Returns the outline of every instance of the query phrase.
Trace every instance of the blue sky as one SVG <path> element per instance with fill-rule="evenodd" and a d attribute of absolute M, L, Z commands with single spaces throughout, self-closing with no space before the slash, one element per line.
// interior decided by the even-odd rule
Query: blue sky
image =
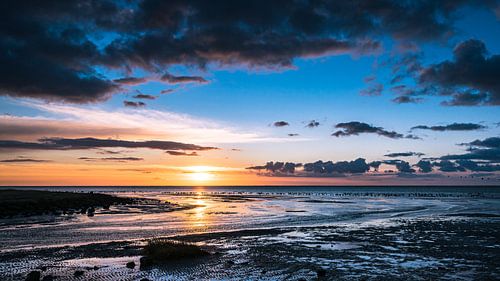
<path fill-rule="evenodd" d="M 2 134 L 2 140 L 36 141 L 41 137 L 65 137 L 124 138 L 123 129 L 135 130 L 132 124 L 143 122 L 145 133 L 126 133 L 126 137 L 133 141 L 144 140 L 177 141 L 219 147 L 219 151 L 196 157 L 177 158 L 172 162 L 181 165 L 208 165 L 239 169 L 244 173 L 253 173 L 244 168 L 251 166 L 262 165 L 269 161 L 304 163 L 320 160 L 350 161 L 360 157 L 367 161 L 386 160 L 385 154 L 392 152 L 421 152 L 433 162 L 448 154 L 465 154 L 465 147 L 457 144 L 499 136 L 499 106 L 492 100 L 498 93 L 472 81 L 457 81 L 455 90 L 474 91 L 476 99 L 481 94 L 491 97 L 467 106 L 445 106 L 440 103 L 455 97 L 456 92 L 443 95 L 454 81 L 434 82 L 438 90 L 430 94 L 406 95 L 411 99 L 416 98 L 418 102 L 398 103 L 391 101 L 398 96 L 391 91 L 391 87 L 404 84 L 416 92 L 424 86 L 419 80 L 423 72 L 436 68 L 443 61 L 454 62 L 453 50 L 471 42 L 484 45 L 488 51 L 487 58 L 491 58 L 500 52 L 498 5 L 458 5 L 448 19 L 452 25 L 436 38 L 428 39 L 405 37 L 404 30 L 383 29 L 362 36 L 354 40 L 376 40 L 382 44 L 377 50 L 362 52 L 349 50 L 340 54 L 327 52 L 298 54 L 291 54 L 292 65 L 275 65 L 260 61 L 260 57 L 232 57 L 234 53 L 220 55 L 221 50 L 201 58 L 208 60 L 206 66 L 200 66 L 188 59 L 168 59 L 174 63 L 158 63 L 162 53 L 136 53 L 134 58 L 122 53 L 125 64 L 130 59 L 129 67 L 122 67 L 120 60 L 110 63 L 109 56 L 94 64 L 85 59 L 80 62 L 93 69 L 93 73 L 80 73 L 79 76 L 94 75 L 108 81 L 125 77 L 144 77 L 148 81 L 134 85 L 122 85 L 105 99 L 88 102 L 75 102 L 51 92 L 26 93 L 26 89 L 16 90 L 7 81 L 0 86 L 0 111 L 4 113 L 2 124 L 7 133 Z M 114 28 L 97 26 L 91 31 L 82 29 L 102 54 L 108 51 L 109 45 L 120 40 L 121 33 L 109 30 Z M 392 84 L 394 61 L 410 54 L 418 55 L 419 71 L 408 73 L 400 83 Z M 76 164 L 75 156 L 68 157 L 62 152 L 20 151 L 16 149 L 3 152 L 5 159 L 27 154 L 36 160 L 42 155 L 52 162 Z M 356 122 L 400 134 L 404 137 L 386 137 L 372 131 L 359 131 L 343 137 L 330 136 L 343 127 L 338 124 Z M 462 130 L 409 130 L 416 125 L 443 126 L 454 124 L 476 124 L 481 128 Z M 57 126 L 65 126 L 66 122 L 74 122 L 75 126 L 100 126 L 105 123 L 108 134 L 88 129 L 86 135 L 78 135 L 67 128 L 59 130 Z M 209 83 L 168 83 L 160 78 L 163 72 L 174 76 L 203 77 Z M 264 167 L 256 170 L 258 177 L 296 176 L 301 172 L 311 176 L 298 168 L 298 172 L 292 175 L 275 173 Z M 362 91 L 376 84 L 383 85 L 381 95 L 370 96 L 362 95 Z M 143 152 L 148 165 L 164 164 L 159 156 L 150 152 Z M 134 108 L 124 108 L 124 101 L 143 102 L 147 105 Z M 155 96 L 154 100 L 140 100 L 133 97 L 140 93 Z M 498 168 L 496 160 L 476 159 L 480 163 Z M 44 121 L 56 123 L 49 129 L 36 129 Z M 305 127 L 310 120 L 317 120 L 321 125 L 313 129 Z M 423 159 L 414 156 L 400 160 L 413 164 Z M 277 121 L 285 121 L 289 124 L 280 128 L 272 124 Z M 36 23 L 42 26 L 52 26 L 52 21 Z M 174 89 L 171 94 L 159 94 L 164 89 Z M 404 138 L 409 134 L 414 134 L 421 139 Z M 149 64 L 146 60 L 150 55 L 156 62 Z M 115 117 L 118 128 L 110 129 Z M 87 117 L 94 114 L 110 120 Z M 135 40 L 136 34 L 121 39 Z M 162 121 L 163 117 L 167 128 L 161 128 Z M 176 119 L 187 123 L 178 126 Z M 435 173 L 443 172 L 435 165 Z M 226 20 L 214 17 L 213 22 Z M 232 58 L 228 64 L 224 56 Z M 184 36 L 180 30 L 175 36 Z M 139 62 L 136 56 L 143 56 Z M 193 3 L 192 9 L 199 8 Z M 350 35 L 342 35 L 349 40 Z"/>

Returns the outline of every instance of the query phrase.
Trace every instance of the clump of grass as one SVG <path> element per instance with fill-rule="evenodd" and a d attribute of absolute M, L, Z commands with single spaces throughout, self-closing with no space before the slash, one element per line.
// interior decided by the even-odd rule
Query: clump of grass
<path fill-rule="evenodd" d="M 194 244 L 183 242 L 177 241 L 158 238 L 153 239 L 149 240 L 143 251 L 144 255 L 148 258 L 150 262 L 155 263 L 162 263 L 178 259 L 193 258 L 203 257 L 209 255 L 209 253 L 198 246 Z"/>

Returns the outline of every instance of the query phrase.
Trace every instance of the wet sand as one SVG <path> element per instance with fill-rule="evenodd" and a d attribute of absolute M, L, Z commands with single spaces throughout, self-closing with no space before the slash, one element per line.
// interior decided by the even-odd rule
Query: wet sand
<path fill-rule="evenodd" d="M 15 243 L 4 240 L 0 254 L 0 276 L 2 280 L 23 280 L 30 271 L 37 270 L 44 276 L 52 276 L 59 280 L 139 280 L 146 278 L 153 280 L 395 280 L 498 280 L 500 276 L 500 214 L 499 199 L 488 196 L 445 196 L 440 199 L 411 197 L 403 199 L 393 199 L 389 196 L 373 196 L 362 200 L 355 196 L 332 197 L 303 194 L 250 195 L 232 194 L 225 198 L 220 194 L 174 194 L 160 193 L 146 198 L 178 199 L 177 205 L 192 207 L 163 213 L 151 204 L 138 208 L 111 207 L 109 213 L 99 212 L 92 218 L 59 220 L 43 227 L 30 225 L 11 227 L 3 220 L 2 239 L 12 233 L 17 239 L 45 228 L 41 236 L 50 236 L 54 229 L 62 228 L 66 230 L 90 225 L 89 229 L 70 232 L 81 237 L 81 243 L 59 243 L 57 230 L 53 237 L 39 237 L 54 243 Z M 195 243 L 212 254 L 206 257 L 179 261 L 143 270 L 139 268 L 142 249 L 149 237 L 167 236 L 174 240 Z M 193 224 L 182 231 L 168 231 L 176 225 L 159 230 L 128 231 L 104 239 L 92 232 L 101 218 L 128 215 L 134 218 L 138 216 L 168 216 L 171 224 L 176 216 Z M 262 208 L 268 213 L 267 220 L 260 218 Z M 76 270 L 82 271 L 84 276 L 74 277 Z M 127 269 L 126 264 L 132 261 L 137 265 Z M 241 217 L 248 219 L 246 226 L 240 222 Z M 133 220 L 128 222 L 130 228 L 138 222 Z M 232 223 L 223 220 L 228 217 L 234 219 Z"/>

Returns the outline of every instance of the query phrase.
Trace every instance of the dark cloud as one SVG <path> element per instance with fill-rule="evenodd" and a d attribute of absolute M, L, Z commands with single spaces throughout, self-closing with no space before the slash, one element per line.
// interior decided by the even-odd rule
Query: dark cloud
<path fill-rule="evenodd" d="M 160 93 L 163 94 L 169 94 L 175 91 L 174 89 L 163 89 L 165 90 L 161 90 Z"/>
<path fill-rule="evenodd" d="M 375 83 L 371 85 L 370 85 L 366 88 L 362 90 L 361 90 L 360 94 L 364 96 L 380 96 L 382 93 L 384 89 L 384 88 L 383 84 L 379 83 Z"/>
<path fill-rule="evenodd" d="M 316 174 L 320 174 L 325 173 L 329 174 L 334 173 L 364 173 L 368 171 L 370 167 L 363 158 L 359 158 L 352 161 L 343 161 L 335 162 L 329 161 L 325 162 L 321 161 L 316 161 L 318 162 L 304 164 L 304 171 L 308 172 L 312 172 Z"/>
<path fill-rule="evenodd" d="M 118 155 L 122 153 L 121 151 L 115 151 L 109 150 L 101 149 L 96 153 L 101 154 L 105 154 Z"/>
<path fill-rule="evenodd" d="M 290 126 L 289 125 L 289 123 L 285 121 L 277 121 L 273 123 L 273 126 L 278 127 Z"/>
<path fill-rule="evenodd" d="M 415 166 L 419 168 L 419 172 L 426 173 L 432 172 L 433 168 L 432 162 L 424 160 L 420 160 Z"/>
<path fill-rule="evenodd" d="M 491 137 L 483 140 L 478 139 L 473 141 L 469 143 L 462 143 L 459 145 L 466 146 L 470 147 L 466 150 L 469 152 L 462 154 L 458 154 L 446 155 L 438 158 L 444 160 L 479 160 L 491 162 L 495 162 L 500 163 L 500 137 Z"/>
<path fill-rule="evenodd" d="M 208 83 L 208 81 L 202 77 L 198 76 L 176 76 L 169 73 L 165 73 L 161 78 L 162 81 L 165 81 L 171 84 L 188 83 Z"/>
<path fill-rule="evenodd" d="M 125 101 L 123 102 L 124 106 L 129 107 L 137 108 L 146 106 L 147 105 L 143 102 L 127 101 Z"/>
<path fill-rule="evenodd" d="M 470 149 L 468 153 L 462 154 L 455 154 L 442 156 L 440 159 L 453 160 L 467 159 L 470 160 L 484 160 L 496 162 L 500 162 L 500 148 L 493 148 L 489 149 Z"/>
<path fill-rule="evenodd" d="M 386 137 L 395 139 L 406 138 L 412 139 L 419 138 L 412 135 L 408 135 L 406 136 L 402 134 L 398 133 L 394 131 L 388 131 L 381 127 L 377 127 L 364 123 L 356 121 L 344 123 L 339 123 L 334 126 L 337 128 L 343 129 L 337 131 L 332 134 L 332 136 L 339 137 L 357 135 L 364 133 L 371 133 Z"/>
<path fill-rule="evenodd" d="M 456 163 L 462 167 L 468 170 L 476 172 L 485 171 L 483 172 L 500 171 L 500 165 L 496 164 L 485 163 L 469 160 L 457 160 Z"/>
<path fill-rule="evenodd" d="M 392 98 L 392 102 L 400 104 L 409 103 L 419 103 L 424 99 L 420 98 L 417 98 L 409 96 L 399 96 L 393 99 Z"/>
<path fill-rule="evenodd" d="M 8 159 L 0 160 L 1 163 L 41 163 L 52 162 L 49 160 L 45 160 L 26 158 L 16 158 L 14 159 Z"/>
<path fill-rule="evenodd" d="M 401 161 L 397 163 L 395 165 L 399 172 L 404 173 L 414 173 L 415 171 L 416 170 L 412 169 L 410 164 L 408 164 L 410 163 L 405 161 Z"/>
<path fill-rule="evenodd" d="M 144 83 L 148 81 L 146 78 L 128 77 L 123 77 L 125 78 L 121 78 L 113 80 L 113 82 L 126 85 L 135 85 Z"/>
<path fill-rule="evenodd" d="M 168 154 L 174 156 L 199 156 L 199 154 L 195 151 L 188 153 L 189 152 L 179 151 L 169 151 L 171 150 L 165 152 Z"/>
<path fill-rule="evenodd" d="M 133 97 L 133 98 L 140 99 L 145 99 L 152 100 L 156 99 L 156 96 L 145 94 L 138 94 L 134 96 Z"/>
<path fill-rule="evenodd" d="M 445 172 L 462 172 L 466 171 L 466 169 L 458 164 L 454 162 L 447 160 L 442 160 L 438 162 L 433 162 L 433 166 L 438 167 L 439 167 L 439 170 Z"/>
<path fill-rule="evenodd" d="M 267 1 L 262 0 L 248 1 L 164 1 L 152 0 L 112 1 L 89 1 L 1 1 L 0 9 L 0 94 L 18 97 L 30 97 L 78 103 L 103 101 L 120 90 L 119 84 L 136 83 L 132 80 L 112 81 L 104 75 L 102 69 L 120 70 L 127 74 L 138 68 L 159 75 L 175 65 L 185 65 L 203 69 L 209 66 L 242 65 L 276 68 L 291 66 L 296 58 L 350 53 L 354 54 L 371 53 L 381 48 L 377 39 L 391 37 L 399 41 L 417 42 L 446 39 L 454 30 L 453 26 L 457 11 L 467 5 L 475 7 L 489 5 L 490 1 L 445 0 L 441 1 L 373 1 L 367 0 L 345 1 L 289 1 L 285 0 Z M 490 94 L 489 103 L 493 103 L 490 84 L 484 83 L 484 79 L 468 83 Z M 185 82 L 205 82 L 203 78 L 195 80 L 166 75 L 165 81 L 172 83 Z M 495 64 L 496 56 L 477 61 L 485 68 Z M 98 39 L 105 34 L 113 34 L 111 42 Z M 435 75 L 428 74 L 427 80 L 435 80 Z"/>
<path fill-rule="evenodd" d="M 417 152 L 403 152 L 399 153 L 390 153 L 383 156 L 396 158 L 399 157 L 406 157 L 415 156 L 420 157 L 426 154 L 418 152 Z"/>
<path fill-rule="evenodd" d="M 378 171 L 379 168 L 382 163 L 382 161 L 373 161 L 367 164 L 369 165 L 369 166 L 374 168 L 376 172 L 377 171 Z"/>
<path fill-rule="evenodd" d="M 420 129 L 424 130 L 441 131 L 439 132 L 446 131 L 468 131 L 479 130 L 487 128 L 486 126 L 480 124 L 470 123 L 452 123 L 452 124 L 441 126 L 433 126 L 419 125 L 411 128 L 411 130 Z"/>
<path fill-rule="evenodd" d="M 363 158 L 359 158 L 352 161 L 341 161 L 337 162 L 327 161 L 325 162 L 320 160 L 315 162 L 305 164 L 288 162 L 269 162 L 262 166 L 258 166 L 248 167 L 247 169 L 267 172 L 272 175 L 280 175 L 293 174 L 296 176 L 311 176 L 315 177 L 332 176 L 341 176 L 345 174 L 361 174 L 369 171 L 370 167 Z M 299 172 L 295 169 L 300 167 L 304 167 Z"/>
<path fill-rule="evenodd" d="M 80 157 L 77 159 L 81 160 L 90 161 L 112 161 L 121 162 L 136 161 L 140 161 L 144 160 L 143 158 L 133 157 L 108 157 L 102 158 L 84 157 Z"/>
<path fill-rule="evenodd" d="M 84 149 L 107 148 L 117 147 L 124 148 L 145 148 L 165 150 L 196 150 L 200 151 L 205 150 L 212 150 L 218 148 L 212 147 L 198 146 L 198 145 L 167 141 L 131 141 L 107 139 L 85 138 L 70 139 L 66 138 L 43 138 L 36 142 L 26 142 L 11 140 L 0 140 L 0 149 L 47 150 L 71 150 Z"/>
<path fill-rule="evenodd" d="M 273 173 L 282 173 L 286 174 L 288 173 L 292 174 L 295 172 L 295 168 L 300 167 L 303 165 L 299 163 L 283 162 L 267 162 L 266 165 L 262 166 L 256 166 L 248 167 L 245 169 L 256 170 L 262 170 Z"/>
<path fill-rule="evenodd" d="M 469 143 L 463 143 L 460 145 L 465 145 L 478 147 L 493 148 L 500 148 L 500 137 L 490 137 L 483 140 L 480 140 L 478 139 Z"/>
<path fill-rule="evenodd" d="M 412 166 L 407 162 L 402 160 L 396 159 L 392 160 L 385 160 L 381 162 L 388 165 L 394 165 L 398 171 L 398 172 L 403 173 L 413 173 L 416 171 L 410 167 Z"/>
<path fill-rule="evenodd" d="M 306 127 L 310 128 L 314 128 L 320 126 L 320 122 L 319 122 L 315 120 L 312 120 L 308 122 L 306 126 Z"/>
<path fill-rule="evenodd" d="M 497 76 L 500 72 L 500 55 L 487 56 L 487 50 L 485 45 L 481 40 L 471 39 L 458 44 L 453 51 L 453 60 L 447 61 L 432 65 L 424 69 L 418 78 L 418 82 L 425 87 L 431 87 L 433 92 L 441 95 L 453 97 L 450 101 L 445 101 L 443 105 L 458 106 L 487 105 L 500 105 L 500 81 Z"/>

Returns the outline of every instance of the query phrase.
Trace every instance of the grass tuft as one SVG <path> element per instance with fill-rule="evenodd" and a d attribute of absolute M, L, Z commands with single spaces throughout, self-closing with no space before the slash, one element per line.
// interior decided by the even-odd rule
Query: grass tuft
<path fill-rule="evenodd" d="M 209 255 L 209 253 L 198 246 L 194 244 L 183 242 L 159 238 L 156 238 L 149 240 L 143 251 L 144 255 L 154 263 L 161 263 L 178 259 L 203 257 Z"/>

